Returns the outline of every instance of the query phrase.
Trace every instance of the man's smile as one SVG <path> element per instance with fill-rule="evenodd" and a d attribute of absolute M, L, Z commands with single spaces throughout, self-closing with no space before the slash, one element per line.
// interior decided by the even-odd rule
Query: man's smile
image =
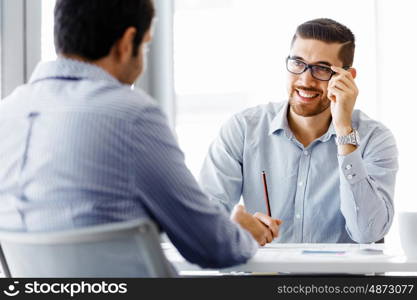
<path fill-rule="evenodd" d="M 305 102 L 310 102 L 317 99 L 320 95 L 320 93 L 318 93 L 315 91 L 309 91 L 301 89 L 296 89 L 296 92 L 300 99 Z"/>

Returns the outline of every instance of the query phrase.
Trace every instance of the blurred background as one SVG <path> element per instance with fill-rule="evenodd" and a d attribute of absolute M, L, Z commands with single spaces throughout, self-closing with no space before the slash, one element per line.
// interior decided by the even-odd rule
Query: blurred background
<path fill-rule="evenodd" d="M 417 168 L 416 141 L 417 97 L 411 89 L 415 84 L 417 40 L 414 30 L 417 26 L 417 5 L 415 0 L 367 0 L 357 1 L 323 0 L 156 0 L 157 14 L 154 37 L 148 59 L 147 71 L 135 87 L 144 89 L 158 101 L 164 111 L 184 153 L 188 167 L 197 176 L 210 144 L 217 134 L 222 124 L 235 113 L 255 105 L 286 100 L 285 86 L 286 78 L 285 59 L 289 52 L 290 43 L 297 25 L 313 18 L 326 17 L 334 19 L 348 26 L 356 36 L 357 44 L 354 67 L 358 70 L 357 84 L 360 90 L 357 107 L 389 127 L 396 137 L 400 153 L 400 169 L 397 179 L 395 203 L 396 210 L 417 210 L 417 198 L 414 187 Z M 27 81 L 36 63 L 56 58 L 53 40 L 53 11 L 55 0 L 0 0 L 0 54 L 0 90 L 2 99 L 18 85 Z M 399 247 L 396 220 L 385 242 L 392 247 Z"/>

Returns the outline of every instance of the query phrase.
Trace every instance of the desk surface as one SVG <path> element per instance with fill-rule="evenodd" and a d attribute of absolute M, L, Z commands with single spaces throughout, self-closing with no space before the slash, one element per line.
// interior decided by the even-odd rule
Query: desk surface
<path fill-rule="evenodd" d="M 366 244 L 362 245 L 356 244 L 282 244 L 274 243 L 260 248 L 254 257 L 245 264 L 219 270 L 222 273 L 239 272 L 262 273 L 282 273 L 305 274 L 366 274 L 396 272 L 417 272 L 417 260 L 409 260 L 401 253 L 394 253 L 385 248 L 384 244 Z M 167 257 L 181 273 L 189 271 L 197 271 L 202 269 L 196 265 L 187 262 L 171 244 L 163 242 L 162 246 Z"/>

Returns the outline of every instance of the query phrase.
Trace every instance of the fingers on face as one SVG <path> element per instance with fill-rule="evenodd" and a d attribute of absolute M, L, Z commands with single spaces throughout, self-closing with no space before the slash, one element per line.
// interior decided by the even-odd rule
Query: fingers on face
<path fill-rule="evenodd" d="M 347 88 L 351 88 L 353 83 L 347 77 L 339 75 L 335 75 L 329 82 L 329 83 L 328 87 L 332 87 L 339 84 L 339 85 L 342 84 Z"/>
<path fill-rule="evenodd" d="M 342 86 L 338 84 L 338 85 L 333 86 L 331 89 L 331 93 L 339 95 L 340 94 L 343 92 L 347 93 L 346 92 L 346 90 L 345 86 Z"/>
<path fill-rule="evenodd" d="M 353 79 L 353 75 L 352 74 L 349 70 L 350 69 L 346 70 L 340 67 L 332 66 L 331 65 L 331 69 L 335 72 L 336 72 L 338 76 L 346 76 L 352 79 Z"/>
<path fill-rule="evenodd" d="M 335 80 L 334 80 L 329 83 L 328 90 L 328 98 L 331 100 L 335 100 L 334 97 L 337 96 L 341 97 L 346 94 L 351 95 L 357 94 L 357 88 L 354 82 L 350 81 L 345 78 L 341 78 L 337 79 L 335 77 Z"/>
<path fill-rule="evenodd" d="M 338 88 L 336 87 L 334 87 L 328 90 L 328 98 L 332 101 L 336 101 L 336 98 L 339 97 L 339 98 L 342 97 L 344 92 Z"/>
<path fill-rule="evenodd" d="M 346 71 L 345 72 L 344 74 L 338 74 L 331 79 L 328 86 L 329 88 L 336 87 L 337 87 L 343 90 L 345 89 L 354 91 L 356 92 L 357 91 L 357 87 L 351 73 L 350 73 Z"/>
<path fill-rule="evenodd" d="M 338 83 L 333 86 L 329 88 L 328 89 L 328 98 L 332 100 L 332 96 L 344 97 L 348 96 L 350 97 L 354 97 L 358 93 L 356 89 L 352 89 L 348 88 L 343 84 L 342 83 Z"/>
<path fill-rule="evenodd" d="M 349 90 L 351 88 L 347 82 L 340 80 L 334 83 L 332 87 L 337 88 L 341 90 Z"/>

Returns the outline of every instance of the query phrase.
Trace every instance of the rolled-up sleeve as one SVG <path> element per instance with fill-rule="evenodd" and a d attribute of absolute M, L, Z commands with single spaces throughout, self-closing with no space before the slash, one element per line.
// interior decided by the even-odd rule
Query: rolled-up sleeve
<path fill-rule="evenodd" d="M 346 229 L 353 240 L 359 243 L 368 243 L 375 242 L 383 238 L 388 231 L 393 221 L 394 209 L 393 201 L 396 175 L 398 168 L 398 152 L 394 137 L 388 129 L 384 128 L 377 128 L 373 132 L 366 145 L 360 145 L 364 149 L 359 148 L 348 155 L 338 157 L 340 170 L 340 183 L 341 211 L 345 218 L 346 222 Z"/>

